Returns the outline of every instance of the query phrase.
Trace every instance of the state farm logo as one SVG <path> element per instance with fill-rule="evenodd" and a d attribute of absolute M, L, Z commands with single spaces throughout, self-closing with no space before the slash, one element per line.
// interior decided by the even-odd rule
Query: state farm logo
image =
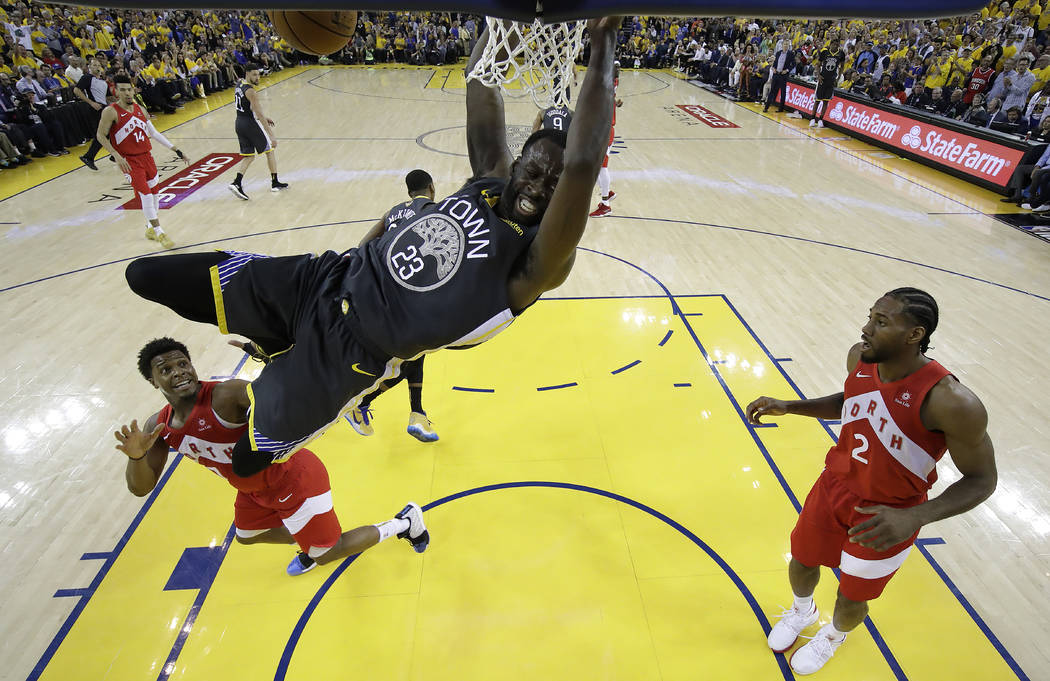
<path fill-rule="evenodd" d="M 159 209 L 169 209 L 240 162 L 241 158 L 238 154 L 209 154 L 159 184 L 157 189 Z M 125 210 L 134 210 L 141 209 L 141 203 L 137 193 L 134 198 L 119 207 Z"/>
<path fill-rule="evenodd" d="M 787 91 L 787 104 L 795 108 L 807 111 L 812 111 L 815 103 L 815 90 L 804 90 L 798 87 L 794 87 L 789 84 Z"/>
<path fill-rule="evenodd" d="M 828 115 L 829 118 L 834 121 L 838 121 L 842 120 L 843 116 L 843 103 L 839 101 Z"/>
<path fill-rule="evenodd" d="M 960 166 L 980 174 L 995 177 L 1011 164 L 1008 160 L 998 155 L 990 153 L 981 149 L 979 143 L 989 149 L 993 146 L 977 139 L 969 142 L 964 145 L 958 142 L 958 137 L 947 138 L 936 130 L 930 130 L 916 150 L 943 160 L 953 165 Z"/>
<path fill-rule="evenodd" d="M 921 144 L 921 128 L 918 126 L 913 126 L 909 131 L 902 136 L 901 143 L 914 149 L 918 149 Z"/>
<path fill-rule="evenodd" d="M 675 106 L 710 127 L 715 128 L 739 128 L 740 126 L 699 105 L 688 104 Z"/>

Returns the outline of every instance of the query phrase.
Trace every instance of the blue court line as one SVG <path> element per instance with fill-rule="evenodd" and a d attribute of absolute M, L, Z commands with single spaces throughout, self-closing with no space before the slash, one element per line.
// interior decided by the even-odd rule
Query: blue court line
<path fill-rule="evenodd" d="M 463 391 L 467 392 L 490 393 L 494 393 L 496 390 L 489 388 L 474 388 L 468 387 L 452 386 L 452 390 Z"/>
<path fill-rule="evenodd" d="M 205 585 L 200 589 L 181 626 L 178 635 L 158 676 L 158 681 L 166 681 L 175 669 L 175 664 L 195 624 L 196 619 L 201 609 L 224 559 L 227 555 L 235 533 L 235 526 L 231 523 L 219 551 L 215 571 Z"/>
<path fill-rule="evenodd" d="M 52 596 L 56 598 L 67 597 L 89 597 L 93 591 L 89 588 L 73 588 L 69 589 L 58 589 Z"/>
<path fill-rule="evenodd" d="M 56 595 L 77 595 L 81 598 L 74 607 L 28 676 L 26 681 L 36 681 L 47 666 L 95 592 L 113 565 L 134 532 L 179 464 L 183 457 L 177 455 L 162 476 L 157 485 L 147 498 L 127 529 L 117 542 L 110 556 L 100 568 L 87 588 L 79 589 L 60 590 Z M 73 591 L 83 592 L 76 594 L 60 593 Z"/>
<path fill-rule="evenodd" d="M 251 356 L 246 353 L 245 352 L 231 374 L 219 376 L 212 376 L 211 379 L 225 380 L 235 378 Z"/>
<path fill-rule="evenodd" d="M 612 371 L 611 372 L 612 376 L 618 374 L 641 363 L 641 360 L 635 360 L 626 365 Z"/>
<path fill-rule="evenodd" d="M 600 254 L 632 267 L 652 279 L 666 294 L 670 300 L 673 312 L 677 315 L 704 358 L 709 364 L 714 375 L 741 421 L 744 424 L 771 471 L 781 486 L 797 513 L 801 513 L 801 505 L 758 434 L 757 429 L 750 423 L 721 373 L 713 363 L 707 351 L 687 318 L 682 312 L 666 285 L 652 274 L 636 264 L 614 255 L 591 249 L 578 247 L 578 249 Z M 865 620 L 865 625 L 890 668 L 898 681 L 907 681 L 907 677 L 869 615 Z M 722 298 L 772 361 L 773 357 L 731 304 L 723 293 Z M 781 374 L 797 389 L 787 376 L 782 367 L 774 362 Z"/>
<path fill-rule="evenodd" d="M 3 288 L 0 288 L 0 294 L 26 286 L 107 266 L 131 261 L 141 257 L 161 255 L 183 250 L 240 239 L 322 227 L 345 225 L 359 223 L 374 223 L 375 219 L 364 219 L 315 224 L 296 227 L 270 230 L 243 235 L 226 237 L 177 247 L 160 252 L 145 253 L 87 266 L 55 274 Z"/>
<path fill-rule="evenodd" d="M 859 248 L 823 241 L 751 228 L 739 227 L 694 221 L 666 218 L 658 218 L 620 215 L 608 215 L 605 219 L 611 218 L 679 224 L 713 228 L 774 237 L 853 252 L 911 265 L 955 276 L 1033 297 L 1050 303 L 1050 296 L 1046 296 L 960 272 L 903 258 Z"/>
<path fill-rule="evenodd" d="M 80 560 L 97 560 L 99 559 L 104 560 L 109 558 L 114 554 L 111 552 L 89 552 L 82 554 Z"/>
<path fill-rule="evenodd" d="M 537 388 L 537 391 L 545 391 L 566 388 L 577 386 L 579 384 L 576 382 L 540 387 Z"/>
<path fill-rule="evenodd" d="M 951 579 L 932 556 L 927 547 L 946 543 L 944 538 L 918 538 L 914 544 L 945 583 L 964 609 L 968 613 L 1019 679 L 1023 681 L 1030 681 L 1019 665 L 1006 649 Z"/>
<path fill-rule="evenodd" d="M 770 625 L 756 599 L 741 579 L 723 558 L 693 532 L 666 515 L 642 503 L 618 494 L 592 487 L 572 483 L 545 481 L 521 481 L 486 485 L 452 494 L 426 504 L 421 508 L 425 512 L 450 502 L 474 495 L 491 491 L 533 487 L 563 489 L 584 492 L 608 498 L 633 507 L 646 513 L 672 527 L 706 553 L 709 558 L 717 564 L 730 579 L 751 608 L 763 631 L 768 636 Z M 325 581 L 311 599 L 296 623 L 285 646 L 274 676 L 274 681 L 284 681 L 287 677 L 291 658 L 310 618 L 327 593 L 338 579 L 361 554 L 356 554 L 345 559 L 340 564 Z M 785 681 L 793 681 L 794 677 L 783 654 L 776 654 L 775 658 Z"/>
<path fill-rule="evenodd" d="M 685 316 L 703 316 L 703 313 L 697 313 L 693 312 L 695 313 L 684 313 Z"/>
<path fill-rule="evenodd" d="M 693 385 L 690 383 L 676 383 L 672 385 L 675 387 L 690 387 Z"/>
<path fill-rule="evenodd" d="M 793 361 L 792 358 L 788 357 L 783 357 L 785 358 L 773 358 L 773 361 L 777 363 L 788 362 Z"/>
<path fill-rule="evenodd" d="M 673 330 L 669 329 L 666 334 L 663 338 L 658 344 L 661 347 L 665 345 L 666 343 L 671 337 L 673 333 Z"/>

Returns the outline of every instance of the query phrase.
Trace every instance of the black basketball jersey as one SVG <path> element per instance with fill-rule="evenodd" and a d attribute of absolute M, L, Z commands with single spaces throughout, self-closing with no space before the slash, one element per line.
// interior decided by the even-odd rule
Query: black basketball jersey
<path fill-rule="evenodd" d="M 429 206 L 435 203 L 426 196 L 418 196 L 412 198 L 393 207 L 387 214 L 385 220 L 385 224 L 386 230 L 393 229 L 421 212 Z"/>
<path fill-rule="evenodd" d="M 249 90 L 253 89 L 253 86 L 245 81 L 241 81 L 236 87 L 235 92 L 235 107 L 238 116 L 253 118 L 254 116 L 252 111 L 251 102 L 247 96 Z"/>
<path fill-rule="evenodd" d="M 819 58 L 819 81 L 825 84 L 829 83 L 836 84 L 840 67 L 846 61 L 846 56 L 844 52 L 840 50 L 834 53 L 827 49 L 823 49 L 820 53 Z"/>
<path fill-rule="evenodd" d="M 543 112 L 541 127 L 543 129 L 551 129 L 567 131 L 572 119 L 572 113 L 568 107 L 562 106 L 550 107 Z"/>
<path fill-rule="evenodd" d="M 507 327 L 515 318 L 509 307 L 507 290 L 510 273 L 537 233 L 538 226 L 526 227 L 499 217 L 494 208 L 505 186 L 506 179 L 484 178 L 468 182 L 456 193 L 397 223 L 391 230 L 346 255 L 351 260 L 343 284 L 347 318 L 356 332 L 382 352 L 405 359 L 448 346 L 470 346 L 486 341 Z"/>

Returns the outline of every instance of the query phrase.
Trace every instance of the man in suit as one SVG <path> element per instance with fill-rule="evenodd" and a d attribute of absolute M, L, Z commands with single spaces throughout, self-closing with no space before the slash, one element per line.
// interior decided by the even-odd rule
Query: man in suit
<path fill-rule="evenodd" d="M 786 40 L 781 49 L 775 53 L 770 65 L 770 71 L 771 83 L 763 111 L 767 112 L 779 93 L 780 99 L 779 110 L 782 114 L 785 110 L 786 87 L 789 73 L 795 68 L 795 52 Z"/>

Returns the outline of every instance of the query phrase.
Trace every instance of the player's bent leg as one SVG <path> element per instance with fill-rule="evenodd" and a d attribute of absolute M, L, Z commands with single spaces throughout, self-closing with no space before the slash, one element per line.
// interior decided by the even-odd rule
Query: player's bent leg
<path fill-rule="evenodd" d="M 228 254 L 220 252 L 143 257 L 135 260 L 126 267 L 125 276 L 131 290 L 141 297 L 168 307 L 185 319 L 202 323 L 217 324 L 216 310 L 210 271 L 213 266 L 230 258 Z"/>

